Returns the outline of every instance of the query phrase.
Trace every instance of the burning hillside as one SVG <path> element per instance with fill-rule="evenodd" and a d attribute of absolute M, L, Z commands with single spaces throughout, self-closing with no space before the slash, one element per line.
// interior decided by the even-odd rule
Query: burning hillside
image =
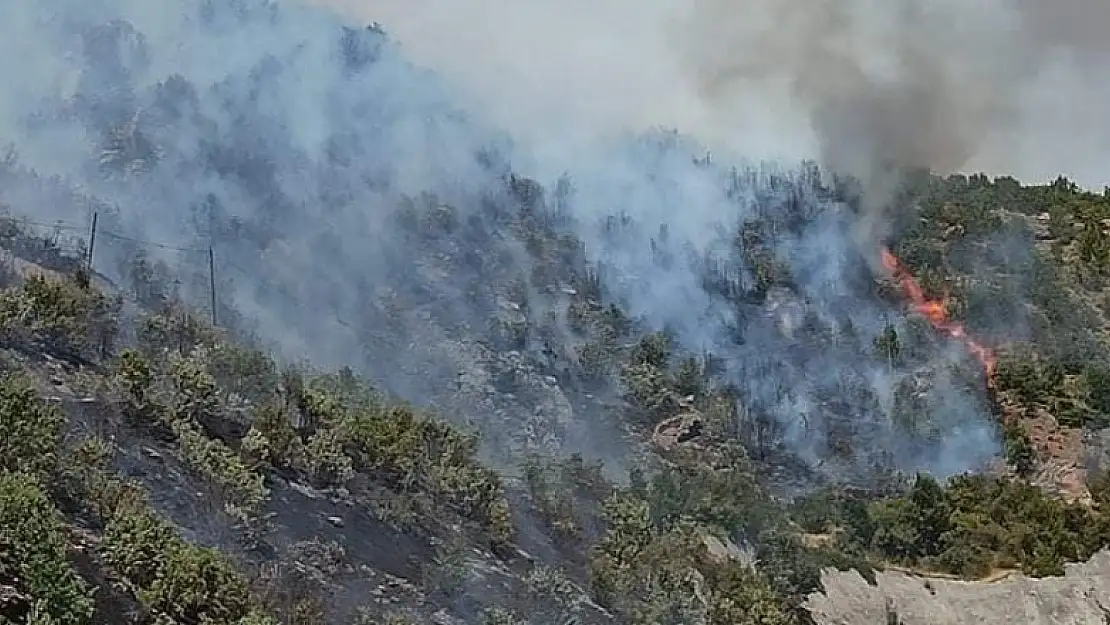
<path fill-rule="evenodd" d="M 753 165 L 669 129 L 602 132 L 574 120 L 575 136 L 541 115 L 522 134 L 451 81 L 414 63 L 398 40 L 298 2 L 189 0 L 13 0 L 0 40 L 20 62 L 0 66 L 0 203 L 15 214 L 0 220 L 0 246 L 15 255 L 63 244 L 62 231 L 75 235 L 69 274 L 34 280 L 0 271 L 0 364 L 31 379 L 0 383 L 0 534 L 0 621 L 68 623 L 489 623 L 615 625 L 807 621 L 801 599 L 819 590 L 820 568 L 894 563 L 972 577 L 1006 566 L 1048 575 L 1110 543 L 1107 510 L 1060 505 L 1026 477 L 1036 463 L 1008 430 L 1004 458 L 1017 472 L 965 476 L 1000 457 L 1000 436 L 979 375 L 1026 408 L 1091 429 L 1110 425 L 1110 379 L 1095 301 L 1045 270 L 1018 272 L 1003 251 L 1032 248 L 1019 225 L 1052 204 L 1049 226 L 1062 240 L 1045 253 L 1083 259 L 1088 284 L 1110 288 L 1110 242 L 1099 225 L 1110 205 L 1064 184 L 1030 190 L 1012 181 L 891 175 L 894 194 L 870 193 L 880 181 L 831 175 L 811 161 Z M 854 98 L 799 56 L 817 90 L 813 114 L 853 149 L 808 151 L 867 164 L 892 156 L 927 157 L 913 145 L 918 134 L 968 137 L 922 98 L 866 88 Z M 1006 309 L 1028 311 L 1036 358 L 996 362 L 981 320 Z M 914 315 L 876 289 L 875 245 L 859 233 L 887 217 L 905 262 L 884 248 L 881 259 Z M 934 267 L 962 307 L 958 323 L 906 267 Z M 928 113 L 928 126 L 905 123 L 887 111 Z M 663 459 L 650 444 L 652 432 L 667 435 Z M 536 21 L 564 46 L 567 30 Z M 1021 272 L 1027 283 L 997 284 Z M 1080 219 L 1084 233 L 1063 240 Z"/>
<path fill-rule="evenodd" d="M 971 355 L 981 363 L 987 378 L 988 385 L 993 384 L 992 379 L 997 360 L 993 350 L 969 336 L 962 324 L 953 320 L 949 316 L 945 300 L 941 299 L 930 299 L 910 271 L 905 267 L 894 253 L 887 248 L 882 248 L 880 252 L 883 265 L 898 285 L 912 310 L 923 317 L 938 331 L 963 344 Z"/>

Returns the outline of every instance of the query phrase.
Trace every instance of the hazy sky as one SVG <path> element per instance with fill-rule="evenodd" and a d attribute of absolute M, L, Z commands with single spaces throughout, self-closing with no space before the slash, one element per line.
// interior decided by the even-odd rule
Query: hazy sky
<path fill-rule="evenodd" d="M 1037 179 L 1065 173 L 1089 187 L 1110 183 L 1110 130 L 1103 121 L 1110 107 L 1106 38 L 1098 24 L 1110 24 L 1110 3 L 1087 0 L 981 0 L 975 3 L 946 0 L 668 0 L 314 0 L 384 24 L 416 60 L 458 81 L 504 124 L 538 138 L 596 137 L 616 130 L 661 125 L 677 127 L 709 143 L 750 156 L 822 157 L 863 173 L 878 160 L 899 160 L 940 170 L 979 169 Z"/>

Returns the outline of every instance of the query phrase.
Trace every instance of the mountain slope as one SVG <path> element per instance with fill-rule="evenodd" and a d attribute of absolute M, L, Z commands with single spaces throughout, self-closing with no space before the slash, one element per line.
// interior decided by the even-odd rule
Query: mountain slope
<path fill-rule="evenodd" d="M 411 64 L 379 28 L 353 29 L 318 11 L 254 0 L 222 5 L 176 1 L 156 20 L 134 0 L 103 0 L 58 21 L 38 19 L 68 2 L 45 0 L 0 28 L 44 28 L 34 48 L 73 89 L 24 82 L 8 110 L 12 152 L 0 168 L 0 196 L 11 215 L 0 222 L 0 245 L 13 257 L 0 297 L 0 335 L 5 364 L 0 416 L 0 616 L 17 623 L 632 623 L 785 624 L 813 622 L 805 606 L 823 605 L 828 619 L 856 618 L 898 576 L 882 567 L 976 579 L 1003 575 L 1056 576 L 1110 545 L 1107 335 L 1110 200 L 1061 180 L 1026 187 L 1013 180 L 900 172 L 883 200 L 813 165 L 730 167 L 675 132 L 654 131 L 577 155 L 570 173 L 549 180 L 550 167 L 528 162 L 534 146 L 516 145 L 459 108 L 446 86 Z M 858 605 L 842 594 L 854 571 L 882 583 Z M 60 231 L 80 232 L 64 250 Z M 814 597 L 830 584 L 830 603 Z"/>
<path fill-rule="evenodd" d="M 220 547 L 253 581 L 254 592 L 239 595 L 232 613 L 254 603 L 294 623 L 278 606 L 302 603 L 302 610 L 324 609 L 340 622 L 359 605 L 381 612 L 387 608 L 442 618 L 474 619 L 481 610 L 517 605 L 516 614 L 576 614 L 585 620 L 643 622 L 677 610 L 688 618 L 724 619 L 759 608 L 784 618 L 819 588 L 820 571 L 831 564 L 869 569 L 891 561 L 974 576 L 1014 565 L 1038 575 L 1062 573 L 1061 562 L 1088 557 L 1107 542 L 1105 467 L 1090 465 L 1091 502 L 1061 504 L 1005 475 L 958 479 L 946 490 L 920 476 L 903 499 L 897 476 L 877 466 L 866 490 L 843 491 L 834 482 L 788 505 L 769 494 L 782 483 L 781 444 L 732 406 L 728 387 L 712 383 L 712 361 L 675 361 L 666 335 L 647 333 L 609 356 L 627 360 L 617 384 L 627 394 L 610 414 L 643 449 L 627 487 L 612 484 L 588 462 L 525 454 L 519 480 L 504 481 L 477 464 L 470 438 L 389 404 L 350 373 L 328 376 L 282 371 L 258 352 L 238 347 L 178 308 L 149 313 L 96 294 L 78 269 L 77 277 L 21 278 L 7 292 L 6 342 L 12 369 L 28 377 L 46 401 L 60 405 L 68 419 L 27 396 L 14 381 L 6 392 L 23 406 L 9 428 L 37 422 L 44 430 L 17 438 L 45 447 L 12 451 L 13 470 L 45 479 L 69 521 L 53 531 L 97 555 L 80 570 L 89 583 L 141 574 L 113 551 L 145 544 L 126 524 L 147 523 L 141 504 L 118 504 L 119 470 L 132 477 L 152 506 L 190 541 Z M 148 611 L 190 621 L 173 598 L 117 595 L 104 584 L 96 594 L 99 619 L 129 619 Z M 1022 410 L 1053 411 L 1053 402 L 1026 394 L 1006 368 L 1040 360 L 1010 360 L 1004 355 L 990 380 L 997 397 L 1013 395 L 1000 406 L 1000 419 L 1023 427 Z M 1057 460 L 1007 428 L 1007 456 L 1020 476 Z M 63 447 L 77 463 L 23 465 L 48 450 L 59 426 L 72 433 Z M 1097 326 L 1060 327 L 1034 338 L 1027 349 L 1052 350 L 1066 332 L 1092 332 L 1091 340 L 1102 340 Z M 876 342 L 880 358 L 908 358 L 923 346 L 898 337 L 898 347 Z M 566 394 L 592 379 L 581 361 L 576 376 L 541 383 Z M 577 313 L 593 323 L 611 324 L 622 316 L 597 302 Z M 37 590 L 14 584 L 12 615 L 30 609 Z M 829 602 L 846 615 L 857 609 L 833 591 Z M 1086 430 L 1098 430 L 1098 408 L 1087 406 Z M 1087 297 L 1086 287 L 1064 283 L 1067 297 Z M 1098 359 L 1087 359 L 1078 376 L 1093 376 Z M 500 356 L 525 366 L 509 342 Z M 843 582 L 826 572 L 824 582 L 839 590 Z M 960 180 L 935 181 L 959 191 Z M 1073 190 L 1070 198 L 1098 201 Z M 29 240 L 13 229 L 12 241 Z M 754 554 L 757 573 L 747 572 Z M 975 316 L 961 318 L 974 329 Z"/>

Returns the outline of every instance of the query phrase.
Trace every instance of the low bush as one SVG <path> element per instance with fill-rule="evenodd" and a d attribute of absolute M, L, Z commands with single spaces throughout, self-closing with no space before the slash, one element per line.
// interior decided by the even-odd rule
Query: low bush
<path fill-rule="evenodd" d="M 93 603 L 89 587 L 76 573 L 68 561 L 66 551 L 66 530 L 57 511 L 39 481 L 29 475 L 17 473 L 0 473 L 0 583 L 14 587 L 26 601 L 4 609 L 23 613 L 8 617 L 16 621 L 29 618 L 29 613 L 34 611 L 38 622 L 56 623 L 60 625 L 85 625 L 93 615 Z"/>
<path fill-rule="evenodd" d="M 146 508 L 127 508 L 117 512 L 107 525 L 101 547 L 105 561 L 124 577 L 127 583 L 149 610 L 156 615 L 170 618 L 176 623 L 231 623 L 250 616 L 253 608 L 247 582 L 227 558 L 215 550 L 190 544 L 182 539 L 170 524 Z"/>
<path fill-rule="evenodd" d="M 118 298 L 109 298 L 87 285 L 87 281 L 55 279 L 33 274 L 21 285 L 0 291 L 0 332 L 8 342 L 24 348 L 35 347 L 64 356 L 84 358 L 105 357 L 112 350 L 118 331 L 118 314 L 123 302 Z"/>
<path fill-rule="evenodd" d="M 0 470 L 26 472 L 42 476 L 49 474 L 56 468 L 64 423 L 64 416 L 59 409 L 44 402 L 28 379 L 19 377 L 2 377 L 0 381 Z"/>

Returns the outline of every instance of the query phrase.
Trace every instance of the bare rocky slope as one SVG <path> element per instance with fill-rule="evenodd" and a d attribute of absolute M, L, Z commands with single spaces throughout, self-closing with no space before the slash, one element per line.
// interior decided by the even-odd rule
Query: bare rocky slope
<path fill-rule="evenodd" d="M 1065 576 L 1046 579 L 1031 579 L 1019 574 L 1009 575 L 996 581 L 963 581 L 891 571 L 878 573 L 873 586 L 855 572 L 826 571 L 822 578 L 826 593 L 810 596 L 807 605 L 817 625 L 881 625 L 893 622 L 905 625 L 1103 625 L 1110 620 L 1110 552 L 1101 551 L 1088 562 L 1068 565 Z"/>

